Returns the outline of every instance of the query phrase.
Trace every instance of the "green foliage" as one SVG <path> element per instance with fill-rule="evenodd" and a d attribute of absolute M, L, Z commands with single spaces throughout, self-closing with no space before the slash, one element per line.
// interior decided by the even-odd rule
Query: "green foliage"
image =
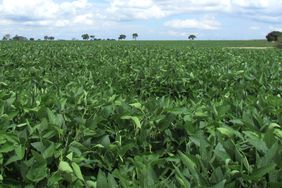
<path fill-rule="evenodd" d="M 0 182 L 2 187 L 90 187 L 104 188 L 131 187 L 169 188 L 186 187 L 281 187 L 282 177 L 282 100 L 281 95 L 282 55 L 280 51 L 272 49 L 264 50 L 229 49 L 215 48 L 190 48 L 174 49 L 148 45 L 142 47 L 117 43 L 53 42 L 5 42 L 0 44 Z"/>
<path fill-rule="evenodd" d="M 222 41 L 212 41 L 198 40 L 194 40 L 186 41 L 188 40 L 178 41 L 146 41 L 142 40 L 137 41 L 129 40 L 125 40 L 120 42 L 118 41 L 95 41 L 101 45 L 107 45 L 105 46 L 112 45 L 132 46 L 139 47 L 157 47 L 169 49 L 184 49 L 188 47 L 209 48 L 215 48 L 234 47 L 273 47 L 273 44 L 268 42 L 265 40 L 250 40 Z"/>
<path fill-rule="evenodd" d="M 278 41 L 281 36 L 282 38 L 282 32 L 278 31 L 274 31 L 270 33 L 266 36 L 266 39 L 270 42 Z"/>
<path fill-rule="evenodd" d="M 279 37 L 277 42 L 276 45 L 277 48 L 282 49 L 282 37 Z"/>
<path fill-rule="evenodd" d="M 81 36 L 83 40 L 89 40 L 90 37 L 89 34 L 84 34 Z M 91 37 L 92 39 L 92 36 Z M 94 36 L 94 38 L 95 38 L 95 37 Z"/>
<path fill-rule="evenodd" d="M 121 40 L 125 40 L 126 39 L 126 35 L 122 34 L 121 34 L 118 39 Z"/>
<path fill-rule="evenodd" d="M 193 40 L 197 38 L 196 35 L 192 35 L 194 34 L 190 35 L 189 35 L 188 39 L 191 40 Z"/>
<path fill-rule="evenodd" d="M 138 33 L 133 33 L 132 36 L 135 41 L 138 37 L 139 36 Z"/>

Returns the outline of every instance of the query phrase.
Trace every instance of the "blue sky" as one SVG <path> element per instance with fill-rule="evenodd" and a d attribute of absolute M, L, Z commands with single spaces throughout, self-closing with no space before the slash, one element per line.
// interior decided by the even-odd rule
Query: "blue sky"
<path fill-rule="evenodd" d="M 126 34 L 131 40 L 131 34 L 136 32 L 140 35 L 139 39 L 148 40 L 185 40 L 189 34 L 196 34 L 198 38 L 203 40 L 240 39 L 263 39 L 267 33 L 273 30 L 282 30 L 282 0 L 98 0 L 4 0 L 0 0 L 0 35 L 4 35 L 8 33 L 12 35 L 23 35 L 29 37 L 42 38 L 46 35 L 50 35 L 54 36 L 58 39 L 70 39 L 75 38 L 80 39 L 81 34 L 86 33 L 92 34 L 99 38 L 117 38 L 119 34 Z"/>

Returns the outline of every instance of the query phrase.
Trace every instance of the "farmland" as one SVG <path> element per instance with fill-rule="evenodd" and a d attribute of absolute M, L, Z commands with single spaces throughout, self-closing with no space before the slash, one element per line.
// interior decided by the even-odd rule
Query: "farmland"
<path fill-rule="evenodd" d="M 270 45 L 260 41 L 256 43 L 240 45 L 235 42 L 222 45 L 214 42 L 209 48 L 206 43 L 194 42 L 194 46 L 170 42 L 170 46 L 163 43 L 142 42 L 138 43 L 119 42 L 0 42 L 0 187 L 89 187 L 106 188 L 125 187 L 163 188 L 194 187 L 282 187 L 282 78 L 282 52 L 275 49 L 258 50 L 221 48 L 254 46 L 264 47 Z"/>
<path fill-rule="evenodd" d="M 232 40 L 211 40 L 183 41 L 176 41 L 170 40 L 172 41 L 123 41 L 119 44 L 131 46 L 146 46 L 144 47 L 152 46 L 166 48 L 170 48 L 179 49 L 188 47 L 207 48 L 205 47 L 212 48 L 219 48 L 238 47 L 236 48 L 243 47 L 272 47 L 273 45 L 274 44 L 268 42 L 265 40 L 240 40 L 236 41 Z M 101 41 L 100 44 L 107 44 L 112 43 L 111 41 Z"/>

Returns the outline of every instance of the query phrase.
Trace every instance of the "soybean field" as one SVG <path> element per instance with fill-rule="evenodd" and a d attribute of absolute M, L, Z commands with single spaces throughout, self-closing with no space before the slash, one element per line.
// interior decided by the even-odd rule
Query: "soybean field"
<path fill-rule="evenodd" d="M 282 187 L 282 51 L 275 49 L 235 49 L 223 48 L 218 45 L 197 47 L 183 44 L 178 48 L 157 44 L 130 45 L 122 42 L 0 42 L 0 187 L 42 187 L 137 188 L 198 188 L 211 187 L 215 188 L 264 187 Z"/>

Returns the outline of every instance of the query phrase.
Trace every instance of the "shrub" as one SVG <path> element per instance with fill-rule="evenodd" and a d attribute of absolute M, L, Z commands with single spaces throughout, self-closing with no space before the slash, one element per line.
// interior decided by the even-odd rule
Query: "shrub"
<path fill-rule="evenodd" d="M 277 42 L 276 47 L 280 49 L 282 49 L 282 42 L 280 41 L 281 42 Z"/>
<path fill-rule="evenodd" d="M 272 31 L 274 32 L 269 33 L 266 37 L 269 42 L 278 41 L 278 39 L 282 37 L 282 32 L 276 31 Z"/>
<path fill-rule="evenodd" d="M 277 43 L 276 41 L 276 45 L 275 45 L 277 48 L 282 49 L 282 37 L 279 37 Z"/>

